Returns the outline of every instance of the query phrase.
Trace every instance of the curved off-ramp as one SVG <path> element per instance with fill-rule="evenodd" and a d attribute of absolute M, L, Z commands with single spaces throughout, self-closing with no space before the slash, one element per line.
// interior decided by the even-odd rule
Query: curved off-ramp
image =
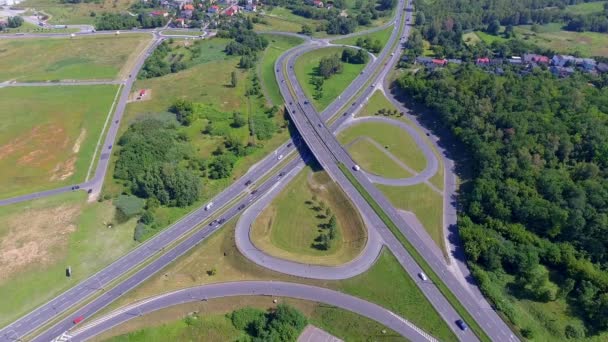
<path fill-rule="evenodd" d="M 380 253 L 383 245 L 383 241 L 375 229 L 367 229 L 367 242 L 362 252 L 354 260 L 339 266 L 325 266 L 299 263 L 272 256 L 257 248 L 250 239 L 250 232 L 252 225 L 261 213 L 281 191 L 304 167 L 304 163 L 299 163 L 299 165 L 286 175 L 284 179 L 243 212 L 236 225 L 235 240 L 238 250 L 249 260 L 263 267 L 279 272 L 295 276 L 314 279 L 337 280 L 350 278 L 366 271 L 373 265 Z"/>
<path fill-rule="evenodd" d="M 359 117 L 346 120 L 342 124 L 338 129 L 336 134 L 350 127 L 360 124 L 368 122 L 382 123 L 396 126 L 405 131 L 411 136 L 424 155 L 427 161 L 426 166 L 424 170 L 411 177 L 403 178 L 388 178 L 373 174 L 363 170 L 368 179 L 374 183 L 392 186 L 409 186 L 425 182 L 437 173 L 439 165 L 438 159 L 430 146 L 426 142 L 422 136 L 412 127 L 401 121 L 384 117 L 372 116 L 367 117 Z"/>
<path fill-rule="evenodd" d="M 100 318 L 68 332 L 72 340 L 83 341 L 91 338 L 120 324 L 142 315 L 168 307 L 181 304 L 217 298 L 240 296 L 274 296 L 287 297 L 317 302 L 334 306 L 356 313 L 380 323 L 412 341 L 437 341 L 436 339 L 410 322 L 383 307 L 347 294 L 325 288 L 294 283 L 275 281 L 242 281 L 198 286 L 168 293 L 146 299 L 116 310 Z"/>

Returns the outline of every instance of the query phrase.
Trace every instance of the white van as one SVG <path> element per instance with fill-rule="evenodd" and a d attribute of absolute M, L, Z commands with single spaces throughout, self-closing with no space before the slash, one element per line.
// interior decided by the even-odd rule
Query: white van
<path fill-rule="evenodd" d="M 209 210 L 213 205 L 213 202 L 209 202 L 204 208 L 205 210 Z"/>
<path fill-rule="evenodd" d="M 421 278 L 422 281 L 428 281 L 428 277 L 424 274 L 426 273 L 421 272 L 417 275 Z"/>

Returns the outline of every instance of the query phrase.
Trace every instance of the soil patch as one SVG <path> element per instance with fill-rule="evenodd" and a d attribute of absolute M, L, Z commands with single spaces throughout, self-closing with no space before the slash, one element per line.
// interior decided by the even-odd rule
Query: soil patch
<path fill-rule="evenodd" d="M 7 232 L 0 240 L 0 282 L 10 278 L 13 273 L 20 272 L 23 268 L 34 264 L 40 266 L 50 265 L 56 257 L 65 251 L 68 242 L 69 234 L 76 230 L 75 219 L 80 211 L 80 205 L 67 206 L 63 205 L 58 207 L 41 209 L 28 210 L 19 215 L 15 215 L 7 221 Z"/>

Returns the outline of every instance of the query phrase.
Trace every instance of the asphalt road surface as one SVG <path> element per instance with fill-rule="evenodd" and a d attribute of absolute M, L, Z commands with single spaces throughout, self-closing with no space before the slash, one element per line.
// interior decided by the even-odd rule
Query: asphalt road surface
<path fill-rule="evenodd" d="M 210 299 L 237 296 L 264 296 L 287 297 L 317 302 L 330 305 L 350 311 L 374 320 L 392 329 L 411 341 L 437 341 L 437 340 L 413 324 L 390 311 L 370 302 L 336 291 L 321 287 L 278 281 L 242 281 L 199 286 L 176 291 L 149 298 L 117 310 L 75 329 L 70 334 L 75 342 L 86 340 L 129 320 L 160 309 L 180 304 L 201 301 Z M 378 338 L 383 339 L 382 333 L 378 331 Z"/>

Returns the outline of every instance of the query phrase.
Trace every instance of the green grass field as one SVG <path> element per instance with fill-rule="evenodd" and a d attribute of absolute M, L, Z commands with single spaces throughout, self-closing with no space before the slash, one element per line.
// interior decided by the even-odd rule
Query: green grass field
<path fill-rule="evenodd" d="M 406 187 L 395 187 L 378 184 L 377 187 L 390 201 L 397 208 L 413 212 L 434 241 L 435 241 L 443 252 L 445 249 L 445 240 L 443 234 L 443 200 L 441 194 L 434 191 L 426 184 L 423 183 Z"/>
<path fill-rule="evenodd" d="M 577 52 L 585 56 L 608 56 L 608 34 L 592 32 L 575 32 L 560 30 L 561 24 L 555 23 L 539 26 L 539 33 L 534 33 L 529 25 L 516 26 L 515 31 L 524 41 L 528 41 L 541 47 L 554 50 L 561 53 L 573 53 Z"/>
<path fill-rule="evenodd" d="M 151 37 L 147 35 L 134 35 L 133 34 L 118 36 L 79 37 L 70 39 L 44 39 L 0 40 L 0 81 L 15 80 L 20 82 L 31 81 L 66 80 L 113 79 L 119 77 L 125 77 L 131 65 L 149 42 Z"/>
<path fill-rule="evenodd" d="M 319 64 L 321 58 L 330 56 L 336 54 L 340 55 L 345 48 L 339 47 L 333 47 L 313 50 L 298 57 L 294 67 L 296 76 L 302 87 L 306 95 L 317 110 L 321 111 L 341 94 L 344 89 L 359 75 L 365 66 L 364 64 L 355 64 L 343 63 L 343 70 L 341 74 L 336 74 L 325 80 L 323 87 L 323 97 L 317 100 L 313 98 L 314 90 L 314 86 L 310 83 L 311 77 L 315 75 L 315 71 Z"/>
<path fill-rule="evenodd" d="M 375 115 L 380 109 L 385 109 L 392 110 L 396 109 L 390 101 L 379 91 L 375 91 L 366 104 L 357 115 L 362 117 Z M 409 118 L 405 116 L 395 115 L 397 116 L 390 116 L 390 118 L 401 121 L 411 126 L 419 132 L 422 135 L 426 142 L 432 149 L 439 161 L 439 166 L 438 171 L 429 181 L 436 187 L 441 190 L 443 189 L 444 181 L 444 174 L 442 158 L 431 142 L 424 135 L 421 130 L 417 128 Z"/>
<path fill-rule="evenodd" d="M 575 5 L 571 5 L 566 7 L 566 12 L 579 15 L 584 15 L 588 14 L 599 13 L 603 11 L 606 1 L 596 1 L 592 2 L 583 2 Z"/>
<path fill-rule="evenodd" d="M 0 327 L 6 324 L 66 290 L 124 254 L 135 245 L 133 241 L 133 229 L 136 223 L 134 219 L 123 223 L 115 221 L 115 209 L 111 202 L 94 202 L 87 205 L 85 192 L 63 194 L 23 203 L 0 207 L 0 289 L 3 299 L 0 308 Z M 65 278 L 65 269 L 71 265 L 73 273 L 72 279 Z M 113 222 L 112 229 L 106 226 Z"/>
<path fill-rule="evenodd" d="M 245 335 L 241 332 L 235 330 L 230 320 L 224 315 L 242 307 L 255 307 L 265 311 L 276 307 L 269 297 L 228 297 L 230 298 L 212 299 L 205 303 L 193 303 L 183 304 L 157 311 L 140 318 L 136 318 L 117 327 L 99 336 L 95 341 L 165 341 L 170 339 L 179 341 L 185 339 L 205 341 L 233 341 L 236 337 Z M 285 303 L 297 308 L 308 317 L 309 323 L 327 331 L 333 335 L 348 341 L 368 341 L 379 338 L 385 341 L 406 341 L 402 337 L 374 321 L 351 312 L 322 304 L 289 298 L 280 298 L 280 302 Z M 193 312 L 198 312 L 199 317 L 195 326 L 185 326 L 183 317 Z M 387 329 L 386 334 L 382 334 L 383 329 Z"/>
<path fill-rule="evenodd" d="M 395 27 L 388 27 L 385 29 L 381 30 L 368 34 L 347 38 L 335 40 L 333 43 L 336 44 L 353 45 L 354 46 L 359 38 L 369 38 L 373 41 L 380 40 L 383 47 L 385 46 L 394 28 Z"/>
<path fill-rule="evenodd" d="M 162 30 L 161 33 L 165 35 L 179 35 L 197 37 L 203 33 L 199 30 L 173 30 Z"/>
<path fill-rule="evenodd" d="M 287 20 L 283 18 L 271 16 L 262 16 L 264 23 L 258 23 L 254 24 L 254 29 L 261 32 L 266 31 L 276 31 L 298 33 L 301 31 L 302 24 L 293 21 Z"/>
<path fill-rule="evenodd" d="M 348 142 L 349 145 L 347 149 L 355 161 L 365 170 L 373 174 L 380 175 L 389 178 L 402 178 L 411 177 L 412 173 L 403 168 L 381 150 L 370 141 L 364 138 L 356 138 L 355 140 Z"/>
<path fill-rule="evenodd" d="M 239 57 L 227 57 L 223 51 L 229 40 L 217 38 L 207 40 L 197 41 L 196 45 L 200 50 L 200 57 L 188 63 L 192 66 L 187 69 L 160 77 L 137 81 L 133 88 L 135 92 L 141 89 L 150 89 L 150 100 L 131 102 L 127 106 L 120 130 L 122 134 L 135 119 L 157 113 L 166 112 L 175 99 L 182 98 L 195 102 L 210 105 L 222 112 L 226 113 L 226 117 L 217 117 L 213 122 L 231 131 L 230 133 L 245 140 L 249 139 L 247 126 L 236 129 L 229 128 L 232 111 L 238 111 L 247 115 L 252 111 L 259 110 L 267 101 L 263 98 L 251 97 L 251 106 L 244 95 L 251 75 L 247 71 L 237 68 Z M 214 180 L 204 179 L 202 196 L 199 201 L 186 208 L 172 207 L 161 207 L 155 213 L 158 225 L 168 225 L 199 206 L 214 196 L 233 182 L 232 178 Z M 242 176 L 251 166 L 285 141 L 288 135 L 282 115 L 276 115 L 275 122 L 280 131 L 270 139 L 259 143 L 260 147 L 251 154 L 238 160 L 233 171 L 233 179 Z M 209 156 L 223 142 L 223 138 L 200 133 L 207 124 L 207 120 L 197 120 L 190 126 L 179 129 L 190 138 L 190 143 L 198 154 L 203 157 Z M 113 156 L 104 185 L 104 193 L 115 196 L 123 192 L 122 184 L 113 179 L 112 174 L 116 157 Z M 263 70 L 274 67 L 265 59 L 277 57 L 263 54 L 259 63 L 265 66 Z M 238 83 L 236 88 L 229 86 L 232 71 L 236 71 Z M 176 39 L 174 44 L 181 44 Z"/>
<path fill-rule="evenodd" d="M 362 250 L 366 242 L 366 229 L 356 209 L 341 190 L 329 177 L 325 172 L 319 171 L 312 173 L 311 167 L 305 167 L 296 177 L 273 201 L 261 214 L 254 223 L 250 236 L 251 240 L 257 247 L 274 256 L 295 261 L 314 264 L 331 265 L 338 265 L 343 264 L 355 258 Z M 321 228 L 329 221 L 324 209 L 319 209 L 321 201 L 326 204 L 336 216 L 338 224 L 338 234 L 332 242 L 330 250 L 324 250 L 314 247 L 316 238 L 323 233 L 327 233 L 327 229 Z"/>
<path fill-rule="evenodd" d="M 364 136 L 371 138 L 383 146 L 392 154 L 412 169 L 419 172 L 423 170 L 426 166 L 426 158 L 409 134 L 398 127 L 386 123 L 374 122 L 365 122 L 348 128 L 338 134 L 338 140 L 342 143 L 347 143 L 359 137 Z"/>
<path fill-rule="evenodd" d="M 84 181 L 102 130 L 119 87 L 111 84 L 91 86 L 8 87 L 0 88 L 0 166 L 0 198 L 6 198 Z"/>
<path fill-rule="evenodd" d="M 95 21 L 95 17 L 91 16 L 91 12 L 95 12 L 96 15 L 100 15 L 105 12 L 122 12 L 128 9 L 135 0 L 102 0 L 98 2 L 71 4 L 63 3 L 59 0 L 25 0 L 18 5 L 21 7 L 35 8 L 37 11 L 41 11 L 51 16 L 50 23 L 55 24 L 93 24 Z"/>
<path fill-rule="evenodd" d="M 264 35 L 271 42 L 264 52 L 261 61 L 258 65 L 258 74 L 259 74 L 267 97 L 270 102 L 275 105 L 282 105 L 283 101 L 274 72 L 275 63 L 278 57 L 287 50 L 302 43 L 304 41 L 298 38 L 276 35 Z"/>

